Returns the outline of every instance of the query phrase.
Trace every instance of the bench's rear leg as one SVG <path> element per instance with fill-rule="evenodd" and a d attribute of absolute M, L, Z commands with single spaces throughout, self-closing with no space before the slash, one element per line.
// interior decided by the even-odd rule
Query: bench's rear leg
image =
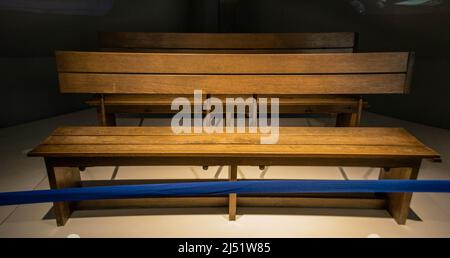
<path fill-rule="evenodd" d="M 336 119 L 336 127 L 355 127 L 359 126 L 358 115 L 357 113 L 338 113 Z"/>
<path fill-rule="evenodd" d="M 360 98 L 357 104 L 356 111 L 351 113 L 338 113 L 336 119 L 336 127 L 356 127 L 360 126 L 360 122 L 362 113 L 363 105 L 364 104 L 362 98 Z"/>
<path fill-rule="evenodd" d="M 81 187 L 81 181 L 80 172 L 78 168 L 66 167 L 55 167 L 46 161 L 46 165 L 49 182 L 51 189 L 59 189 L 66 188 Z M 67 221 L 71 215 L 73 211 L 72 206 L 70 202 L 54 202 L 53 206 L 57 224 L 59 226 L 64 226 Z"/>
<path fill-rule="evenodd" d="M 232 193 L 230 194 L 229 195 L 229 219 L 230 221 L 234 221 L 236 219 L 237 205 L 237 195 L 236 193 Z M 237 167 L 236 165 L 232 165 L 230 166 L 229 175 L 229 180 L 232 181 L 237 181 Z"/>
<path fill-rule="evenodd" d="M 407 217 L 409 212 L 410 204 L 412 197 L 412 193 L 387 193 L 387 208 L 389 212 L 398 224 L 402 225 L 406 224 Z M 417 179 L 418 172 L 419 168 L 392 168 L 388 170 L 384 169 L 383 168 L 380 174 L 380 179 L 403 179 L 407 180 L 410 179 L 414 180 Z"/>

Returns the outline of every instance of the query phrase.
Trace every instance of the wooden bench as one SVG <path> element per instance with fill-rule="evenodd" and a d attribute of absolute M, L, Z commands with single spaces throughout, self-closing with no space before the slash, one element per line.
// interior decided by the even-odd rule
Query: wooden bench
<path fill-rule="evenodd" d="M 159 166 L 163 165 L 214 166 L 230 166 L 229 180 L 237 180 L 237 170 L 238 166 L 322 166 L 378 167 L 382 169 L 379 179 L 416 179 L 422 159 L 438 159 L 439 155 L 421 143 L 404 129 L 396 128 L 362 128 L 280 127 L 280 141 L 274 145 L 263 145 L 259 143 L 260 134 L 192 134 L 174 135 L 169 127 L 61 127 L 56 130 L 40 145 L 30 152 L 29 156 L 44 157 L 51 188 L 56 189 L 71 187 L 81 187 L 87 183 L 81 181 L 78 167 L 113 166 Z M 231 194 L 227 196 L 201 196 L 106 200 L 93 200 L 68 203 L 54 203 L 54 209 L 58 226 L 64 225 L 74 210 L 87 209 L 156 207 L 229 207 L 229 216 L 231 220 L 235 219 L 237 207 L 248 206 L 361 208 L 366 209 L 387 209 L 398 224 L 405 224 L 408 214 L 412 193 L 370 194 L 300 194 L 282 195 L 274 193 L 273 195 L 242 195 Z M 148 183 L 199 181 L 194 179 L 164 180 L 145 181 Z M 107 184 L 131 184 L 127 181 L 115 180 Z M 99 185 L 92 181 L 89 186 Z"/>
<path fill-rule="evenodd" d="M 401 128 L 280 128 L 279 143 L 272 145 L 259 144 L 259 134 L 193 134 L 173 135 L 169 128 L 153 127 L 85 127 L 77 128 L 65 127 L 57 130 L 41 145 L 31 151 L 30 156 L 45 157 L 51 188 L 81 187 L 79 168 L 98 166 L 195 165 L 204 166 L 230 166 L 230 180 L 237 180 L 237 166 L 265 166 L 269 165 L 292 166 L 339 166 L 380 167 L 384 169 L 380 178 L 416 179 L 421 160 L 425 158 L 438 158 L 438 154 L 426 147 Z M 283 94 L 287 95 L 366 94 L 401 94 L 409 91 L 411 57 L 408 53 L 271 54 L 137 53 L 81 52 L 56 52 L 61 92 L 77 93 L 119 94 L 187 95 L 201 89 L 205 94 L 260 95 Z M 229 205 L 230 220 L 235 218 L 237 205 L 272 205 L 281 206 L 387 208 L 399 224 L 403 224 L 406 220 L 411 194 L 397 193 L 384 196 L 301 195 L 297 196 L 245 196 L 238 198 L 232 193 L 228 197 L 154 198 L 126 200 L 83 201 L 76 203 L 54 203 L 58 225 L 63 225 L 74 209 L 85 208 L 160 206 L 183 206 L 194 204 L 201 206 L 214 206 Z M 101 118 L 105 121 L 105 110 L 103 105 Z"/>
<path fill-rule="evenodd" d="M 357 37 L 356 33 L 349 32 L 327 33 L 200 33 L 161 33 L 139 32 L 98 32 L 98 39 L 99 46 L 102 51 L 165 53 L 343 53 L 355 52 Z M 357 95 L 349 96 L 324 95 L 308 96 L 291 95 L 280 97 L 280 114 L 337 114 L 336 126 L 358 126 L 362 109 L 367 103 L 361 101 L 361 97 Z M 163 95 L 159 96 L 138 94 L 131 95 L 115 94 L 108 94 L 104 99 L 107 125 L 115 125 L 115 114 L 173 114 L 170 105 L 173 97 Z M 99 96 L 94 97 L 86 102 L 90 105 L 97 107 L 98 113 L 101 114 L 101 101 Z M 216 95 L 214 97 L 223 98 L 226 96 Z M 99 119 L 99 125 L 103 120 Z"/>
<path fill-rule="evenodd" d="M 102 52 L 56 52 L 60 84 L 60 92 L 65 93 L 92 93 L 100 95 L 99 117 L 102 125 L 114 125 L 114 114 L 107 110 L 118 111 L 122 107 L 131 108 L 131 112 L 138 111 L 140 104 L 146 109 L 146 97 L 163 110 L 175 96 L 191 95 L 195 89 L 202 89 L 205 95 L 247 95 L 259 96 L 263 95 L 282 96 L 280 112 L 298 112 L 300 106 L 307 112 L 316 110 L 339 113 L 337 126 L 350 126 L 358 124 L 363 103 L 360 98 L 357 103 L 345 97 L 346 95 L 381 94 L 403 94 L 408 92 L 413 60 L 413 53 L 347 53 L 313 54 L 222 54 L 188 53 L 136 53 Z M 115 103 L 109 106 L 109 100 Z M 296 97 L 302 95 L 301 99 Z"/>

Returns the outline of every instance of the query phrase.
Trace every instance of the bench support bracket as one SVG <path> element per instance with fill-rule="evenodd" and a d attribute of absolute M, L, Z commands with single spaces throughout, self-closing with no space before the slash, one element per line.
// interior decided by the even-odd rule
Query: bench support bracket
<path fill-rule="evenodd" d="M 101 105 L 97 106 L 97 117 L 100 126 L 116 126 L 116 122 L 115 115 L 116 114 L 107 112 L 105 103 L 105 99 L 103 94 L 100 94 L 100 104 Z"/>
<path fill-rule="evenodd" d="M 51 189 L 57 189 L 68 188 L 81 187 L 81 181 L 80 172 L 78 167 L 54 167 L 51 163 L 46 160 L 46 167 L 49 181 Z M 70 217 L 74 209 L 73 204 L 69 202 L 55 202 L 53 206 L 54 212 L 58 226 L 64 226 L 67 221 Z"/>

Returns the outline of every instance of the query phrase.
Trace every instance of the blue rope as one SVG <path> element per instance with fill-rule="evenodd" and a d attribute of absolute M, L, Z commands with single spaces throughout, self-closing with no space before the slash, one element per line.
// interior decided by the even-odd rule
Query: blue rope
<path fill-rule="evenodd" d="M 0 206 L 7 205 L 36 203 L 89 200 L 106 199 L 117 199 L 174 196 L 222 195 L 231 193 L 244 194 L 292 193 L 367 193 L 390 192 L 450 192 L 450 180 L 266 180 L 250 180 L 244 181 L 195 182 L 183 183 L 175 183 L 110 186 L 90 187 L 70 188 L 54 190 L 42 190 L 0 193 Z"/>

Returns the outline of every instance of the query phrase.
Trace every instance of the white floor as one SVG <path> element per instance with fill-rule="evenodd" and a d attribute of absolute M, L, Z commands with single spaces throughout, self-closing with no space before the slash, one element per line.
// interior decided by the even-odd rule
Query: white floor
<path fill-rule="evenodd" d="M 38 204 L 0 207 L 0 237 L 66 237 L 71 234 L 76 234 L 82 237 L 365 237 L 372 235 L 383 237 L 450 237 L 450 194 L 415 193 L 413 197 L 411 219 L 403 226 L 397 225 L 386 211 L 362 210 L 280 208 L 239 208 L 237 221 L 232 222 L 228 221 L 225 208 L 179 209 L 153 209 L 76 212 L 64 227 L 56 227 L 55 221 L 51 213 L 51 204 Z M 67 125 L 95 125 L 95 111 L 87 110 L 9 128 L 0 129 L 1 168 L 0 173 L 0 192 L 49 188 L 42 158 L 26 158 L 26 153 L 40 142 L 58 126 Z M 373 126 L 387 126 L 404 127 L 442 155 L 443 163 L 423 162 L 419 177 L 427 179 L 450 179 L 450 131 L 403 121 L 365 112 L 363 124 Z M 377 179 L 379 169 L 374 168 L 346 168 L 342 171 L 336 167 L 270 167 L 264 175 L 255 167 L 240 167 L 239 178 L 284 178 L 353 179 Z M 177 178 L 201 178 L 226 177 L 226 170 L 213 167 L 205 172 L 199 167 L 120 167 L 115 176 L 116 179 Z M 115 175 L 113 166 L 104 168 L 88 168 L 81 176 L 87 180 L 110 179 Z M 283 119 L 282 125 L 292 124 L 310 126 L 332 124 L 332 119 Z M 146 119 L 143 125 L 168 125 L 169 121 L 162 119 Z M 139 119 L 121 119 L 119 124 L 139 125 Z"/>

